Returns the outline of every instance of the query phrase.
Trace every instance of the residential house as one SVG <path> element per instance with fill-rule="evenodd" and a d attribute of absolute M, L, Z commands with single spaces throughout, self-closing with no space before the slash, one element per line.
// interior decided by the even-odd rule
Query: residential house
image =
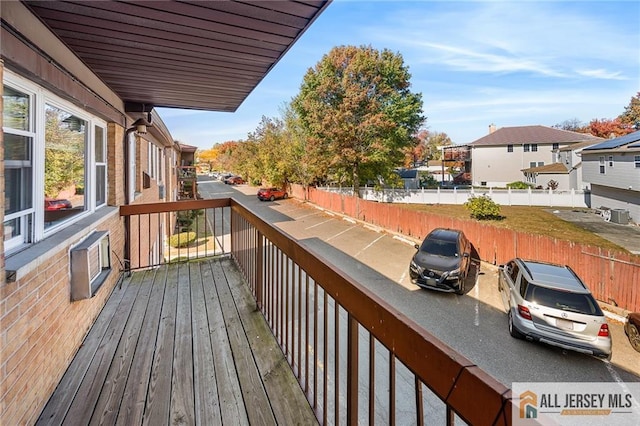
<path fill-rule="evenodd" d="M 584 148 L 591 146 L 598 142 L 588 141 L 568 145 L 558 149 L 553 152 L 553 162 L 546 165 L 527 168 L 522 170 L 525 177 L 525 182 L 529 183 L 536 187 L 556 189 L 560 191 L 581 190 L 585 188 L 582 180 L 581 153 Z M 553 185 L 554 181 L 557 186 Z"/>
<path fill-rule="evenodd" d="M 494 125 L 490 125 L 489 134 L 467 145 L 471 147 L 471 174 L 473 185 L 477 186 L 498 187 L 504 187 L 509 183 L 519 181 L 526 181 L 525 171 L 529 170 L 529 175 L 536 172 L 529 169 L 542 167 L 555 162 L 555 153 L 560 149 L 582 142 L 596 142 L 602 139 L 590 135 L 538 125 L 530 126 L 504 127 L 496 130 Z M 556 177 L 561 176 L 554 165 L 553 171 Z"/>
<path fill-rule="evenodd" d="M 636 223 L 640 223 L 640 130 L 627 135 L 605 141 L 586 148 L 582 152 L 583 181 L 590 186 L 592 207 L 597 208 L 603 207 L 628 213 L 628 218 Z"/>
<path fill-rule="evenodd" d="M 152 7 L 143 2 L 64 2 L 8 1 L 0 7 L 1 31 L 0 79 L 3 91 L 0 178 L 3 240 L 0 249 L 0 425 L 33 424 L 67 368 L 116 283 L 119 269 L 153 264 L 170 223 L 135 228 L 148 230 L 148 243 L 128 243 L 129 218 L 119 215 L 119 205 L 176 200 L 181 149 L 173 140 L 154 107 L 189 108 L 233 112 L 328 4 L 324 2 L 277 4 L 273 7 L 225 2 L 155 2 Z M 74 266 L 76 258 L 91 262 L 88 272 Z M 136 261 L 128 258 L 131 251 L 141 254 Z"/>

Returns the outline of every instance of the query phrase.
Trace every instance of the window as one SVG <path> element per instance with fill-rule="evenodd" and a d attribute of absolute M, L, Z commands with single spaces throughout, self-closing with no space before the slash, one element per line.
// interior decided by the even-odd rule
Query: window
<path fill-rule="evenodd" d="M 95 143 L 95 153 L 96 175 L 96 194 L 95 198 L 96 206 L 100 206 L 106 204 L 107 186 L 107 175 L 106 138 L 105 129 L 97 125 L 94 127 Z"/>
<path fill-rule="evenodd" d="M 635 157 L 634 155 L 635 168 L 640 168 L 640 155 L 636 155 Z"/>
<path fill-rule="evenodd" d="M 599 159 L 599 173 L 602 174 L 606 174 L 606 167 L 605 158 L 604 156 L 600 156 Z"/>
<path fill-rule="evenodd" d="M 609 156 L 608 159 L 608 165 L 609 167 L 613 167 L 614 165 L 613 156 Z"/>
<path fill-rule="evenodd" d="M 524 152 L 529 152 L 530 150 L 530 144 L 524 144 L 523 147 Z"/>
<path fill-rule="evenodd" d="M 509 144 L 511 145 L 507 145 L 507 152 L 513 152 L 513 145 Z"/>
<path fill-rule="evenodd" d="M 529 165 L 530 168 L 533 168 L 537 166 L 537 164 L 534 160 L 534 162 L 530 162 Z"/>
<path fill-rule="evenodd" d="M 3 122 L 5 161 L 5 249 L 10 252 L 22 245 L 38 241 L 82 215 L 106 203 L 107 189 L 106 168 L 106 125 L 97 118 L 55 96 L 44 89 L 10 72 L 5 72 L 3 95 Z"/>
<path fill-rule="evenodd" d="M 33 216 L 34 212 L 33 203 L 33 144 L 35 137 L 33 130 L 33 107 L 34 103 L 31 95 L 5 85 L 3 91 L 3 117 L 5 176 L 5 206 L 4 237 L 5 249 L 9 250 L 31 240 L 33 231 Z"/>
<path fill-rule="evenodd" d="M 538 150 L 538 145 L 536 144 L 531 144 L 531 151 L 533 152 L 537 152 Z"/>
<path fill-rule="evenodd" d="M 553 143 L 552 146 L 552 150 L 558 150 L 559 148 L 559 143 Z"/>
<path fill-rule="evenodd" d="M 544 166 L 544 162 L 542 161 L 541 161 L 537 163 L 537 166 L 540 167 Z"/>

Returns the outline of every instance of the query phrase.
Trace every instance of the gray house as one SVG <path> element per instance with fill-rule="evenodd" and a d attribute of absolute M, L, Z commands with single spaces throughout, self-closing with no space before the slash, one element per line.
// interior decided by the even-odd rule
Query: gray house
<path fill-rule="evenodd" d="M 540 170 L 530 170 L 556 162 L 556 151 L 572 145 L 585 142 L 597 143 L 601 139 L 591 135 L 537 125 L 529 126 L 507 127 L 496 129 L 493 124 L 489 129 L 489 134 L 469 144 L 471 148 L 471 172 L 473 185 L 477 186 L 498 187 L 504 187 L 508 183 L 518 181 L 524 181 L 527 177 L 525 169 L 530 177 Z M 568 173 L 571 167 L 566 167 L 567 171 L 562 173 L 563 181 L 569 182 Z M 545 186 L 549 178 L 538 184 Z"/>
<path fill-rule="evenodd" d="M 636 223 L 640 223 L 640 130 L 633 133 L 613 139 L 608 140 L 584 149 L 582 155 L 583 180 L 585 184 L 590 185 L 592 204 L 594 208 L 604 207 L 615 210 L 628 212 L 629 219 Z M 612 217 L 613 222 L 622 215 L 618 214 Z"/>

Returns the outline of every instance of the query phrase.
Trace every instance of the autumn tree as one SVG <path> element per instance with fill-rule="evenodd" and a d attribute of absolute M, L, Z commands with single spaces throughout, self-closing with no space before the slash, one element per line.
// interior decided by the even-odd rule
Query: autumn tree
<path fill-rule="evenodd" d="M 591 134 L 598 137 L 607 138 L 623 136 L 634 131 L 633 127 L 622 122 L 620 118 L 610 119 L 602 118 L 604 119 L 593 119 L 589 125 L 589 130 Z"/>
<path fill-rule="evenodd" d="M 369 46 L 343 46 L 334 48 L 313 68 L 308 70 L 303 80 L 300 92 L 292 101 L 292 106 L 308 136 L 311 151 L 326 156 L 329 172 L 351 184 L 356 195 L 361 182 L 389 176 L 395 167 L 402 165 L 406 149 L 417 142 L 413 136 L 423 122 L 421 94 L 410 92 L 410 75 L 401 55 L 386 49 L 379 51 Z"/>
<path fill-rule="evenodd" d="M 640 91 L 636 95 L 631 98 L 629 105 L 626 106 L 624 112 L 618 117 L 621 122 L 622 123 L 631 127 L 635 131 L 640 130 Z"/>

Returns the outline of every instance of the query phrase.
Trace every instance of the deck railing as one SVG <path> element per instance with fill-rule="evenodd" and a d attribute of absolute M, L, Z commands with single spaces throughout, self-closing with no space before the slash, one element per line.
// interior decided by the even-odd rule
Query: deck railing
<path fill-rule="evenodd" d="M 254 295 L 257 306 L 262 312 L 318 419 L 321 424 L 454 424 L 456 420 L 475 425 L 512 424 L 511 391 L 464 357 L 449 347 L 311 249 L 258 217 L 234 199 L 220 199 L 121 207 L 121 214 L 127 216 L 134 228 L 130 233 L 130 247 L 144 247 L 143 241 L 135 242 L 134 237 L 143 238 L 151 233 L 135 228 L 146 223 L 168 221 L 173 211 L 203 210 L 211 237 L 220 243 L 220 250 L 209 254 L 232 256 Z"/>

